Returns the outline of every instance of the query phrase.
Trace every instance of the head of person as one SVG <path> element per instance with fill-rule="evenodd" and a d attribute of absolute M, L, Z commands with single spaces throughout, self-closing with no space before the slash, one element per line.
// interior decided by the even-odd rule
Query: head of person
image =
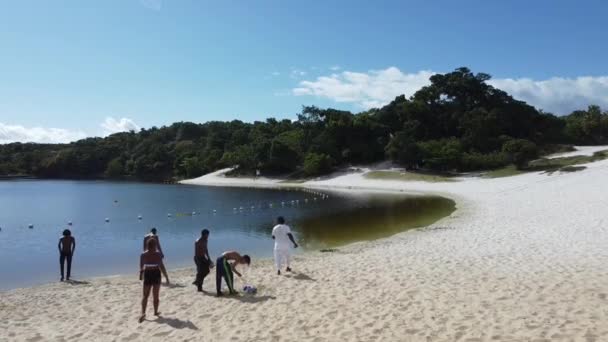
<path fill-rule="evenodd" d="M 205 238 L 207 238 L 209 235 L 209 230 L 207 229 L 203 229 L 201 232 L 201 236 Z"/>
<path fill-rule="evenodd" d="M 147 250 L 150 251 L 156 251 L 158 243 L 156 239 L 149 239 L 146 244 Z"/>
<path fill-rule="evenodd" d="M 63 236 L 67 237 L 70 236 L 71 236 L 71 231 L 69 229 L 65 229 L 63 232 Z"/>
<path fill-rule="evenodd" d="M 248 265 L 250 265 L 251 261 L 251 259 L 249 255 L 243 255 L 241 258 L 241 259 L 240 263 Z"/>
<path fill-rule="evenodd" d="M 153 228 L 149 231 L 154 235 L 158 234 L 157 233 L 157 229 L 155 228 Z"/>
<path fill-rule="evenodd" d="M 279 224 L 285 224 L 285 220 L 284 217 L 280 216 L 276 218 L 276 223 Z"/>

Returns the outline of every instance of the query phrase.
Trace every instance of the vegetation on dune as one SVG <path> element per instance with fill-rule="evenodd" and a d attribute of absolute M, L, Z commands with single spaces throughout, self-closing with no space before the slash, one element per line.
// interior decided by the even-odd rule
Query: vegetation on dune
<path fill-rule="evenodd" d="M 453 177 L 436 174 L 428 174 L 416 172 L 409 172 L 387 171 L 370 171 L 363 176 L 369 179 L 389 180 L 412 181 L 439 182 L 451 182 L 456 180 Z"/>
<path fill-rule="evenodd" d="M 511 165 L 485 173 L 483 177 L 490 178 L 497 178 L 511 176 L 528 172 L 537 172 L 542 171 L 551 174 L 558 171 L 561 172 L 574 172 L 583 170 L 587 167 L 577 165 L 608 159 L 608 150 L 602 150 L 604 151 L 599 151 L 590 156 L 579 155 L 567 157 L 549 158 L 543 158 L 529 162 L 527 166 L 520 168 Z"/>
<path fill-rule="evenodd" d="M 514 163 L 519 169 L 527 169 L 529 161 L 549 152 L 558 144 L 608 144 L 608 114 L 595 105 L 561 118 L 539 110 L 486 83 L 491 76 L 481 73 L 475 74 L 465 68 L 459 68 L 452 73 L 432 75 L 430 85 L 422 88 L 411 97 L 399 96 L 386 106 L 356 114 L 346 111 L 305 106 L 295 121 L 270 119 L 248 123 L 239 121 L 198 123 L 180 122 L 164 127 L 114 134 L 105 138 L 90 138 L 67 144 L 28 144 L 16 143 L 0 145 L 0 175 L 32 175 L 40 177 L 80 178 L 84 177 L 129 178 L 145 180 L 162 180 L 174 178 L 192 178 L 223 167 L 236 166 L 235 174 L 252 174 L 259 169 L 263 175 L 289 174 L 310 177 L 325 174 L 342 165 L 371 163 L 389 159 L 411 170 L 444 172 L 498 169 Z"/>

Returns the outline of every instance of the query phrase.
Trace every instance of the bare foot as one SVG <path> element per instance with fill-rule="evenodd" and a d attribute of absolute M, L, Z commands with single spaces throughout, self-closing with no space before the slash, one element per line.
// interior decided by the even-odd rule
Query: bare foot
<path fill-rule="evenodd" d="M 139 323 L 141 323 L 145 320 L 146 316 L 145 314 L 142 314 L 138 320 Z"/>
<path fill-rule="evenodd" d="M 156 316 L 160 316 L 161 312 L 155 312 L 154 315 Z"/>

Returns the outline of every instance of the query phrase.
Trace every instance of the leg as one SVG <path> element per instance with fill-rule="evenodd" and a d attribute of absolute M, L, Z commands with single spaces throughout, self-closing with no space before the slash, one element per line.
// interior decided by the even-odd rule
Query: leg
<path fill-rule="evenodd" d="M 193 283 L 193 284 L 197 286 L 198 291 L 202 291 L 202 280 L 201 265 L 200 258 L 196 257 L 194 257 L 194 261 L 196 265 L 197 272 L 195 280 Z"/>
<path fill-rule="evenodd" d="M 200 281 L 200 290 L 203 291 L 202 287 L 203 287 L 204 280 L 206 277 L 210 272 L 209 261 L 203 261 L 202 264 L 201 276 Z"/>
<path fill-rule="evenodd" d="M 160 314 L 159 310 L 158 312 L 159 304 L 159 299 L 160 283 L 158 283 L 153 285 L 153 299 L 154 311 L 154 315 L 159 316 Z"/>
<path fill-rule="evenodd" d="M 290 264 L 290 252 L 289 250 L 285 250 L 284 253 L 284 257 L 286 264 L 286 271 L 289 272 L 291 271 Z"/>
<path fill-rule="evenodd" d="M 280 250 L 275 249 L 274 252 L 275 265 L 277 270 L 277 272 L 280 276 L 281 260 L 281 255 Z"/>
<path fill-rule="evenodd" d="M 221 296 L 221 284 L 223 273 L 223 261 L 222 259 L 218 259 L 217 261 L 216 268 L 216 286 L 217 296 Z"/>
<path fill-rule="evenodd" d="M 61 281 L 65 280 L 64 279 L 64 268 L 65 256 L 62 252 L 60 255 L 60 265 L 61 277 Z"/>
<path fill-rule="evenodd" d="M 236 292 L 234 289 L 233 276 L 233 272 L 230 265 L 225 261 L 224 270 L 224 276 L 226 280 L 229 289 L 229 293 L 231 294 L 235 294 Z"/>
<path fill-rule="evenodd" d="M 68 254 L 66 257 L 67 261 L 67 275 L 66 279 L 69 280 L 70 280 L 71 274 L 71 268 L 72 258 L 72 254 Z"/>
<path fill-rule="evenodd" d="M 142 304 L 142 312 L 140 317 L 139 320 L 140 323 L 144 321 L 145 317 L 146 310 L 147 306 L 148 298 L 150 293 L 151 287 L 151 285 L 145 285 L 144 283 L 143 290 L 143 296 L 141 306 Z"/>

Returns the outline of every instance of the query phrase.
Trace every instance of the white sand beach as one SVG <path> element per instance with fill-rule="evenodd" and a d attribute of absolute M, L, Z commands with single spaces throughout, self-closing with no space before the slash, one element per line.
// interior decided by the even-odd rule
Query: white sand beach
<path fill-rule="evenodd" d="M 140 308 L 141 286 L 136 274 L 93 279 L 81 284 L 56 283 L 0 293 L 0 341 L 608 341 L 608 159 L 586 165 L 586 169 L 577 172 L 548 174 L 532 173 L 503 178 L 489 179 L 472 177 L 453 182 L 388 181 L 367 179 L 359 172 L 297 184 L 304 187 L 354 192 L 375 191 L 397 191 L 439 194 L 456 200 L 457 211 L 429 227 L 403 233 L 381 240 L 353 244 L 328 253 L 312 252 L 298 255 L 293 263 L 294 274 L 282 276 L 275 275 L 270 260 L 255 260 L 246 280 L 260 289 L 257 295 L 222 298 L 196 293 L 191 283 L 195 272 L 190 269 L 169 272 L 175 285 L 161 289 L 161 319 L 150 315 L 141 325 L 137 321 Z M 272 179 L 234 179 L 223 177 L 219 172 L 183 183 L 226 186 L 280 186 L 284 184 Z M 204 287 L 208 292 L 214 289 L 215 277 L 208 277 Z"/>

